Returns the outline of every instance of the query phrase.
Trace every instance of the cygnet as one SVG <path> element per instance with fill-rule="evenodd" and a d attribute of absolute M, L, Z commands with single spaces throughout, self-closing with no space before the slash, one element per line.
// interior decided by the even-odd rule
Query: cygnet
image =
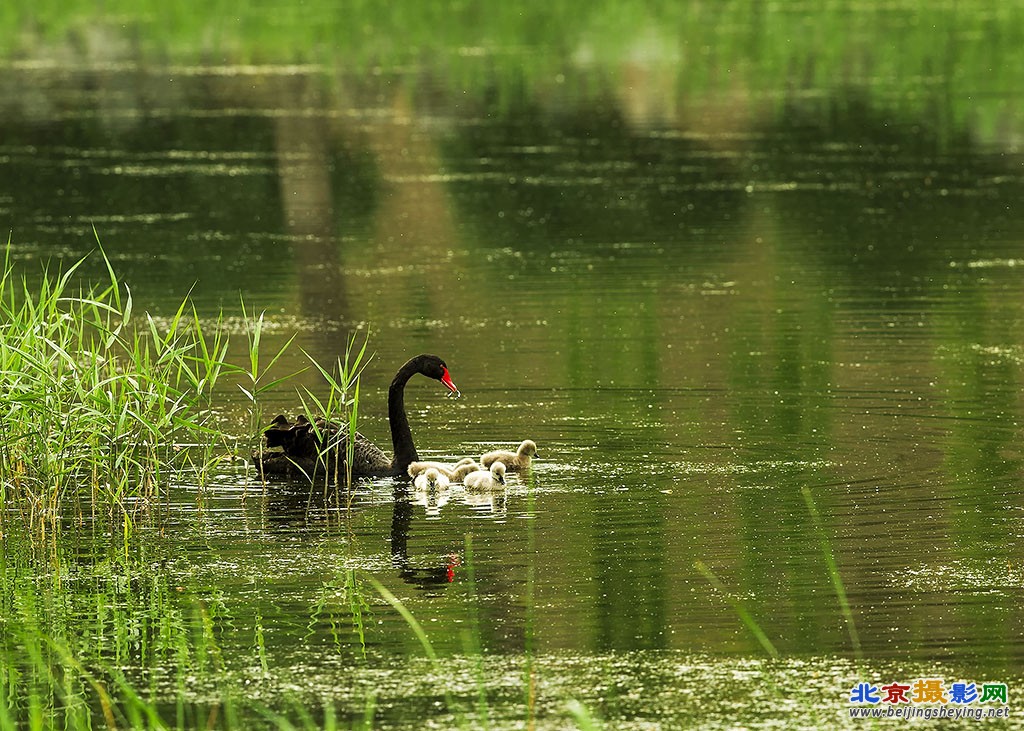
<path fill-rule="evenodd" d="M 464 483 L 467 489 L 481 490 L 496 489 L 502 489 L 505 485 L 505 477 L 506 467 L 504 463 L 500 461 L 495 461 L 490 466 L 490 471 L 481 470 L 475 471 L 465 476 Z"/>
<path fill-rule="evenodd" d="M 495 460 L 504 462 L 508 470 L 513 471 L 521 470 L 529 467 L 534 456 L 540 457 L 537 446 L 532 440 L 524 440 L 515 453 L 502 450 L 493 451 L 482 455 L 480 463 L 486 470 Z"/>

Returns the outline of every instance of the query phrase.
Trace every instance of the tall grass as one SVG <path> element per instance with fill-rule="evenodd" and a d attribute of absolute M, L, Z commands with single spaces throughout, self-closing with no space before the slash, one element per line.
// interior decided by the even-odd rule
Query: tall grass
<path fill-rule="evenodd" d="M 426 631 L 405 604 L 373 576 L 368 576 L 367 580 L 380 595 L 403 619 L 416 637 L 433 667 L 437 677 L 443 677 L 445 673 L 443 664 L 432 643 Z M 446 706 L 457 718 L 459 728 L 471 728 L 461 704 L 457 703 L 454 696 L 446 685 L 442 689 Z"/>
<path fill-rule="evenodd" d="M 820 544 L 820 549 L 842 614 L 846 624 L 854 656 L 859 660 L 863 659 L 862 648 L 853 613 L 837 563 L 820 514 L 810 490 L 807 486 L 802 486 L 801 492 Z M 774 645 L 741 601 L 730 596 L 724 584 L 703 561 L 697 560 L 693 565 L 717 591 L 724 595 L 741 621 L 758 641 L 766 652 L 774 659 L 778 659 L 780 655 Z"/>
<path fill-rule="evenodd" d="M 463 643 L 468 654 L 476 659 L 477 696 L 476 727 L 485 730 L 490 727 L 487 694 L 485 682 L 484 651 L 481 641 L 481 625 L 476 577 L 476 567 L 474 557 L 472 533 L 466 533 L 464 541 L 464 550 L 467 582 L 471 600 L 469 604 L 469 628 L 464 632 Z"/>
<path fill-rule="evenodd" d="M 257 433 L 264 424 L 263 395 L 296 375 L 268 376 L 293 342 L 294 336 L 267 358 L 262 352 L 264 315 L 241 305 L 249 350 L 244 368 L 227 362 L 228 338 L 219 320 L 205 328 L 187 296 L 169 319 L 136 313 L 130 288 L 120 280 L 100 246 L 98 254 L 106 264 L 107 281 L 91 287 L 75 283 L 84 258 L 56 273 L 45 267 L 35 278 L 15 270 L 8 243 L 0 273 L 0 417 L 6 428 L 0 439 L 0 535 L 12 506 L 35 531 L 50 532 L 72 506 L 80 518 L 101 508 L 123 523 L 127 537 L 138 515 L 157 503 L 172 473 L 189 469 L 201 485 L 212 467 L 228 453 L 232 437 L 223 432 L 211 406 L 217 384 L 226 373 L 241 379 L 238 385 L 250 405 L 250 432 Z M 358 424 L 359 377 L 370 359 L 367 334 L 360 343 L 353 334 L 333 372 L 309 358 L 329 386 L 324 398 L 305 388 L 299 395 L 310 422 L 321 416 L 342 428 L 318 435 L 325 453 L 338 462 L 333 474 L 343 474 L 351 487 L 354 440 L 348 440 L 347 451 L 335 449 Z M 326 492 L 329 474 L 322 476 Z"/>
<path fill-rule="evenodd" d="M 227 338 L 219 326 L 204 330 L 187 296 L 172 316 L 161 323 L 148 314 L 137 317 L 130 289 L 119 280 L 104 253 L 109 280 L 98 286 L 78 286 L 73 281 L 84 259 L 57 273 L 45 268 L 34 281 L 15 271 L 8 244 L 0 273 L 0 420 L 6 426 L 0 444 L 0 503 L 16 505 L 26 524 L 43 533 L 52 529 L 65 507 L 75 505 L 81 518 L 84 504 L 103 506 L 130 531 L 134 517 L 157 500 L 171 470 L 195 469 L 201 482 L 215 459 L 215 446 L 225 438 L 212 415 L 209 399 L 226 368 Z"/>
<path fill-rule="evenodd" d="M 777 660 L 780 656 L 777 650 L 766 634 L 741 601 L 731 596 L 722 581 L 701 560 L 693 562 L 695 567 L 715 589 L 725 597 L 742 622 L 756 639 L 768 655 Z"/>
<path fill-rule="evenodd" d="M 862 649 L 853 614 L 837 564 L 821 518 L 810 490 L 807 486 L 802 486 L 801 492 L 818 535 L 821 551 L 826 564 L 836 597 L 847 626 L 852 648 L 856 658 L 862 659 Z"/>
<path fill-rule="evenodd" d="M 27 731 L 114 729 L 133 729 L 252 728 L 257 718 L 267 721 L 258 727 L 269 729 L 337 729 L 335 705 L 325 699 L 322 719 L 314 720 L 306 706 L 295 698 L 284 697 L 285 712 L 274 711 L 261 702 L 247 697 L 237 678 L 230 675 L 215 639 L 216 633 L 211 622 L 204 621 L 202 608 L 196 607 L 198 626 L 194 632 L 182 626 L 175 631 L 174 641 L 181 644 L 177 694 L 168 700 L 165 691 L 150 690 L 132 681 L 110 659 L 94 658 L 77 646 L 75 638 L 48 635 L 34 621 L 43 617 L 28 615 L 6 625 L 0 647 L 0 731 Z M 192 699 L 185 686 L 189 679 L 204 678 L 217 689 L 212 699 Z M 371 695 L 366 701 L 362 716 L 352 728 L 372 729 L 375 700 Z"/>
<path fill-rule="evenodd" d="M 220 678 L 226 669 L 216 639 L 215 616 L 198 601 L 189 609 L 179 605 L 177 594 L 160 575 L 152 580 L 152 592 L 133 607 L 126 595 L 133 590 L 119 580 L 111 580 L 112 590 L 90 599 L 97 603 L 96 617 L 69 624 L 64 614 L 75 601 L 68 585 L 39 590 L 35 581 L 17 578 L 21 572 L 12 572 L 1 585 L 5 595 L 0 635 L 0 729 L 82 729 L 105 728 L 157 729 L 202 727 L 213 712 L 227 720 L 239 716 L 231 698 L 238 693 L 227 680 L 219 680 L 220 700 L 212 705 L 186 699 L 185 686 L 196 677 Z M 144 656 L 159 657 L 172 663 L 180 692 L 169 704 L 155 701 L 156 691 L 128 678 L 141 641 Z M 127 575 L 139 576 L 131 561 L 124 566 Z M 152 632 L 132 632 L 137 627 L 148 627 Z M 143 581 L 135 584 L 135 591 L 149 583 Z M 140 621 L 138 610 L 148 619 Z"/>
<path fill-rule="evenodd" d="M 107 535 L 108 527 L 123 524 L 124 548 L 112 551 L 126 561 L 139 550 L 138 517 L 159 504 L 172 477 L 187 469 L 190 482 L 203 483 L 211 467 L 232 450 L 233 438 L 220 430 L 213 403 L 228 375 L 249 399 L 252 423 L 262 425 L 262 395 L 291 377 L 269 376 L 292 340 L 267 358 L 262 352 L 263 315 L 242 306 L 248 342 L 248 362 L 243 368 L 227 362 L 228 339 L 220 319 L 205 328 L 187 296 L 167 319 L 137 312 L 130 287 L 120 280 L 100 245 L 106 275 L 99 284 L 81 284 L 84 258 L 58 270 L 21 271 L 12 263 L 9 240 L 0 269 L 0 411 L 5 429 L 0 438 L 0 538 L 5 539 L 0 564 L 0 729 L 45 729 L 238 727 L 239 716 L 261 715 L 271 727 L 291 728 L 293 722 L 244 698 L 244 693 L 225 680 L 224 696 L 212 704 L 187 700 L 186 677 L 221 677 L 226 664 L 215 638 L 222 608 L 198 601 L 191 619 L 184 618 L 168 599 L 176 594 L 167 586 L 137 600 L 151 607 L 154 634 L 140 651 L 162 655 L 180 669 L 178 693 L 168 709 L 165 693 L 135 686 L 118 668 L 131 667 L 137 641 L 121 631 L 131 625 L 118 598 L 97 596 L 97 634 L 105 640 L 94 647 L 81 642 L 50 601 L 71 601 L 61 567 L 54 575 L 51 600 L 37 596 L 35 587 L 19 583 L 21 562 L 62 553 L 68 534 L 37 555 L 37 537 L 55 538 L 69 516 L 85 527 L 72 535 Z M 335 374 L 314 363 L 328 381 L 329 394 L 322 399 L 305 390 L 308 417 L 315 408 L 337 417 L 354 432 L 358 413 L 359 377 L 368 360 L 367 341 L 351 337 Z M 365 655 L 364 601 L 359 598 L 354 572 L 348 572 L 351 618 Z M 271 672 L 262 616 L 257 613 L 253 628 L 253 648 L 263 674 Z M 335 707 L 325 704 L 322 721 L 314 721 L 297 703 L 291 714 L 304 729 L 334 724 Z M 371 728 L 376 704 L 369 697 L 358 727 Z M 90 528 L 85 518 L 105 518 L 102 528 Z M 29 529 L 11 536 L 14 521 Z"/>
<path fill-rule="evenodd" d="M 293 342 L 295 335 L 288 339 L 280 349 L 270 358 L 269 362 L 262 358 L 261 349 L 265 312 L 248 311 L 243 299 L 240 303 L 244 323 L 247 343 L 247 366 L 243 374 L 243 383 L 236 384 L 249 403 L 249 430 L 251 434 L 258 434 L 265 425 L 261 396 L 298 373 L 268 380 L 267 375 Z M 263 440 L 259 439 L 256 449 L 262 460 Z"/>
<path fill-rule="evenodd" d="M 355 436 L 357 432 L 360 375 L 374 355 L 366 352 L 370 332 L 366 331 L 361 345 L 357 343 L 357 333 L 352 333 L 347 342 L 343 358 L 339 357 L 335 364 L 335 373 L 330 372 L 307 353 L 303 352 L 328 384 L 327 398 L 321 398 L 308 388 L 300 395 L 305 415 L 314 425 L 315 436 L 321 445 L 321 456 L 334 462 L 333 474 L 341 476 L 344 465 L 344 476 L 349 502 L 352 498 L 352 471 L 355 455 Z M 320 429 L 315 417 L 321 414 L 327 423 L 343 427 L 327 433 Z M 345 443 L 344 462 L 339 446 Z M 325 474 L 324 479 L 326 489 L 328 480 Z"/>
<path fill-rule="evenodd" d="M 524 690 L 524 704 L 526 708 L 527 728 L 532 731 L 535 727 L 537 704 L 537 680 L 534 662 L 536 651 L 536 569 L 535 562 L 531 560 L 526 564 L 525 598 L 526 613 L 524 651 L 525 661 L 523 686 Z M 527 485 L 526 512 L 528 519 L 526 523 L 527 541 L 527 555 L 533 557 L 537 555 L 537 543 L 535 531 L 536 503 L 536 486 L 537 478 L 535 470 L 529 470 L 524 475 Z"/>

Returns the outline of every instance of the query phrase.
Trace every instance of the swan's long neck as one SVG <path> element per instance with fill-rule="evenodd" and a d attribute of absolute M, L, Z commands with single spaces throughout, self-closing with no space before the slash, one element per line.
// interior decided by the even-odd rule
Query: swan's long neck
<path fill-rule="evenodd" d="M 418 461 L 418 457 L 404 405 L 404 389 L 409 379 L 415 374 L 419 372 L 419 365 L 414 359 L 407 362 L 397 373 L 389 388 L 388 405 L 389 420 L 393 445 L 393 451 L 392 470 L 399 474 L 404 474 L 410 463 Z"/>

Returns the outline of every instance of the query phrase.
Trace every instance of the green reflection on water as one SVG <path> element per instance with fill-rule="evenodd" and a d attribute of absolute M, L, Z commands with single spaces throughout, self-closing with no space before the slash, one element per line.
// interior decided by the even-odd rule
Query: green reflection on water
<path fill-rule="evenodd" d="M 491 89 L 494 76 L 502 102 L 522 86 L 535 93 L 569 84 L 601 86 L 593 77 L 657 84 L 670 95 L 664 100 L 635 100 L 635 105 L 654 104 L 671 113 L 679 110 L 675 90 L 699 91 L 724 87 L 772 93 L 799 85 L 869 84 L 912 106 L 928 109 L 922 88 L 966 93 L 1013 90 L 1024 65 L 1022 8 L 1018 2 L 935 2 L 923 11 L 917 3 L 902 1 L 879 5 L 852 1 L 789 5 L 736 0 L 712 4 L 692 2 L 580 3 L 575 0 L 520 3 L 513 7 L 482 9 L 472 3 L 404 1 L 381 6 L 370 3 L 305 3 L 301 7 L 257 2 L 235 9 L 212 4 L 186 8 L 157 3 L 110 2 L 101 9 L 88 2 L 43 4 L 18 1 L 3 6 L 0 45 L 8 58 L 48 58 L 67 51 L 103 63 L 133 52 L 147 60 L 221 64 L 313 62 L 367 71 L 437 66 L 449 84 L 478 91 Z M 574 66 L 587 73 L 566 73 Z"/>
<path fill-rule="evenodd" d="M 243 24 L 151 7 L 145 22 L 108 3 L 129 29 L 95 23 L 91 7 L 36 8 L 36 28 L 21 41 L 5 35 L 0 210 L 16 227 L 14 252 L 25 259 L 77 255 L 90 245 L 93 221 L 141 303 L 159 317 L 195 282 L 203 316 L 245 302 L 268 310 L 268 348 L 299 331 L 299 342 L 322 362 L 332 361 L 351 328 L 370 323 L 379 355 L 367 372 L 361 415 L 378 443 L 387 444 L 384 392 L 396 364 L 420 350 L 444 355 L 466 396 L 458 404 L 411 385 L 414 430 L 424 456 L 474 454 L 530 436 L 546 453 L 529 482 L 469 507 L 453 496 L 436 521 L 386 485 L 364 486 L 352 517 L 281 486 L 242 502 L 239 474 L 200 500 L 187 483 L 173 487 L 177 512 L 154 520 L 125 558 L 106 530 L 68 526 L 58 541 L 44 546 L 19 535 L 15 517 L 5 522 L 0 595 L 6 627 L 60 641 L 114 687 L 122 671 L 132 685 L 181 726 L 204 721 L 215 707 L 251 721 L 261 705 L 320 709 L 325 700 L 353 725 L 365 717 L 368 698 L 378 716 L 400 727 L 455 720 L 435 704 L 447 687 L 472 708 L 482 685 L 496 728 L 535 715 L 553 727 L 577 696 L 619 729 L 649 721 L 672 725 L 817 727 L 833 721 L 850 686 L 864 676 L 1020 679 L 1021 195 L 1018 80 L 1023 47 L 1018 3 L 939 3 L 927 14 L 899 1 L 882 9 L 854 2 L 775 10 L 767 3 L 512 6 L 481 14 L 471 5 L 318 6 L 266 15 L 259 6 L 230 10 Z M 801 487 L 812 487 L 864 644 L 865 666 L 833 657 L 851 653 Z M 358 583 L 359 571 L 371 572 L 407 603 L 448 663 L 444 678 L 420 661 L 420 647 L 396 614 Z M 754 615 L 786 660 L 757 660 L 762 650 L 692 566 L 701 558 Z M 25 687 L 41 689 L 58 682 L 42 673 L 34 686 L 18 633 L 4 633 L 3 675 L 25 708 Z M 474 531 L 473 591 L 450 559 Z M 0 8 L 0 34 L 33 25 L 19 3 Z M 239 68 L 237 61 L 316 61 L 317 68 Z M 223 417 L 244 432 L 244 409 L 225 395 Z M 469 610 L 478 611 L 477 657 L 466 655 Z M 267 411 L 292 409 L 292 391 L 268 398 Z M 119 52 L 116 40 L 155 23 Z"/>

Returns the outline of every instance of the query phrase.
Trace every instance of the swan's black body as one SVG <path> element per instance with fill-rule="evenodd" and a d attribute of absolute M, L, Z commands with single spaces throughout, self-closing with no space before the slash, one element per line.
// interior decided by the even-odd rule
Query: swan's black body
<path fill-rule="evenodd" d="M 264 432 L 264 448 L 252 455 L 257 468 L 263 476 L 273 475 L 291 477 L 333 476 L 344 471 L 348 439 L 348 427 L 321 418 L 312 423 L 301 415 L 293 423 L 280 414 Z M 352 477 L 405 476 L 409 463 L 419 460 L 404 405 L 404 389 L 410 378 L 418 373 L 440 381 L 455 395 L 458 391 L 452 382 L 445 363 L 436 355 L 422 354 L 411 359 L 400 368 L 390 386 L 388 398 L 388 413 L 393 445 L 393 457 L 389 458 L 384 452 L 357 431 L 354 446 Z"/>

